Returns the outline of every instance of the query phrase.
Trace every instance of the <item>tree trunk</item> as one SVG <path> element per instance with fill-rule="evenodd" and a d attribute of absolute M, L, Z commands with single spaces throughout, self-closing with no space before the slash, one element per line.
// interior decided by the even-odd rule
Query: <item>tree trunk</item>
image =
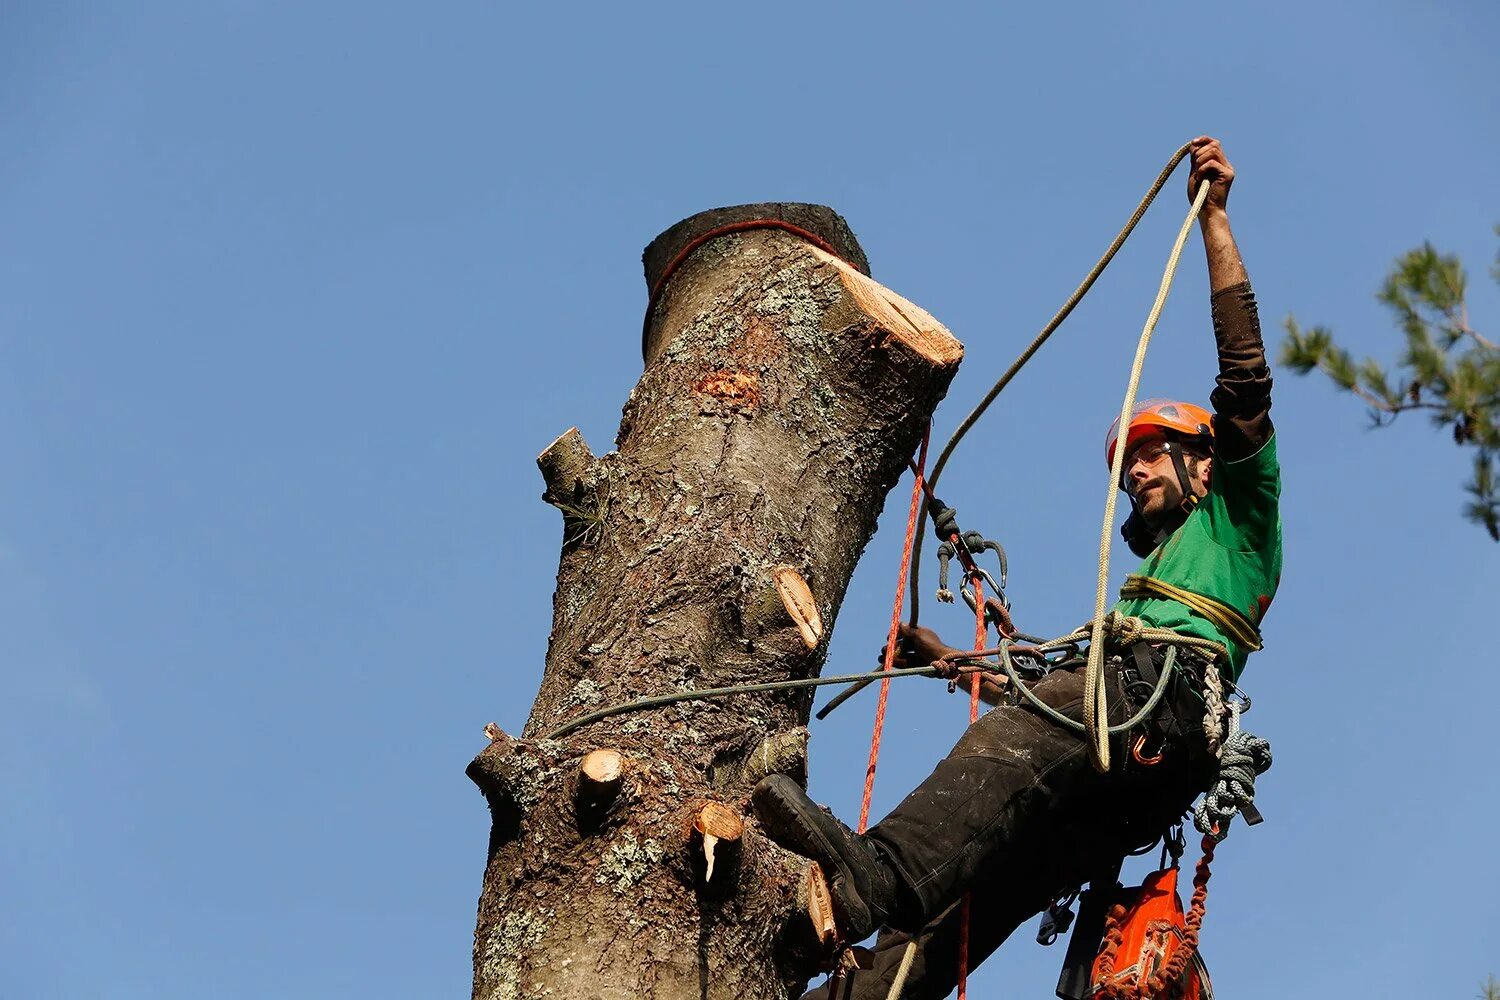
<path fill-rule="evenodd" d="M 492 808 L 492 832 L 474 943 L 475 1000 L 754 999 L 793 996 L 825 960 L 807 916 L 806 862 L 771 844 L 748 814 L 748 793 L 768 770 L 805 776 L 805 746 L 812 689 L 737 695 L 615 715 L 552 739 L 555 728 L 590 711 L 651 695 L 817 675 L 846 585 L 880 511 L 961 359 L 961 345 L 930 315 L 864 276 L 864 256 L 841 218 L 821 206 L 776 204 L 703 212 L 664 232 L 645 253 L 653 299 L 645 330 L 646 369 L 625 407 L 615 452 L 595 459 L 575 428 L 540 456 L 548 500 L 563 512 L 563 536 L 551 635 L 542 684 L 521 739 L 487 726 L 492 742 L 468 768 Z M 802 229 L 729 227 L 724 224 L 771 218 Z"/>

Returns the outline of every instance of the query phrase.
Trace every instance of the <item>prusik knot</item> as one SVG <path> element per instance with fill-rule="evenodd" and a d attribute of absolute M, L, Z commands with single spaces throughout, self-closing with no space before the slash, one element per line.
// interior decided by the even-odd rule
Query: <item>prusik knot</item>
<path fill-rule="evenodd" d="M 956 518 L 956 510 L 934 497 L 928 504 L 928 512 L 933 522 L 934 531 L 940 540 L 947 541 L 960 533 Z"/>
<path fill-rule="evenodd" d="M 1105 616 L 1104 631 L 1108 637 L 1122 645 L 1131 645 L 1145 638 L 1145 633 L 1150 626 L 1142 618 L 1120 614 L 1119 612 L 1111 611 Z"/>

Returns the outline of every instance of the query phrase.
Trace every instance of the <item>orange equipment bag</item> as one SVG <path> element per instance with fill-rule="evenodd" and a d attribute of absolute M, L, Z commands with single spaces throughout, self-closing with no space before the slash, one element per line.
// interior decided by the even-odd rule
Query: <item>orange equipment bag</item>
<path fill-rule="evenodd" d="M 1178 869 L 1174 866 L 1154 873 L 1108 914 L 1103 944 L 1093 966 L 1093 996 L 1126 1000 L 1212 1000 L 1212 989 L 1206 969 L 1197 951 L 1198 931 L 1202 916 L 1202 903 L 1195 891 L 1193 913 L 1185 915 L 1177 890 Z"/>

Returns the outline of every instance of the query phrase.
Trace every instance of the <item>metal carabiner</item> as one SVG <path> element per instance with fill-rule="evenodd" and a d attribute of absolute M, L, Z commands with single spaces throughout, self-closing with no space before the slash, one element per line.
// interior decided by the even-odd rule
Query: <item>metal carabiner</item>
<path fill-rule="evenodd" d="M 962 534 L 961 539 L 966 548 L 971 554 L 976 556 L 980 555 L 986 550 L 992 551 L 996 554 L 1000 569 L 1000 580 L 999 589 L 1002 593 L 1008 581 L 1008 562 L 1006 554 L 1003 548 L 997 541 L 986 538 L 976 531 L 970 531 Z"/>
<path fill-rule="evenodd" d="M 1132 757 L 1138 764 L 1149 767 L 1159 764 L 1164 758 L 1163 748 L 1159 748 L 1154 756 L 1146 756 L 1142 753 L 1147 740 L 1147 734 L 1142 733 L 1137 738 L 1131 750 Z"/>
<path fill-rule="evenodd" d="M 1002 588 L 986 570 L 976 567 L 975 572 L 992 591 L 995 599 L 1008 611 L 1009 603 Z M 994 607 L 990 607 L 987 599 L 985 611 L 986 622 L 996 628 L 1003 635 L 1007 634 L 1006 629 L 1007 624 Z M 966 582 L 960 588 L 960 592 L 971 611 L 978 615 L 977 599 L 973 587 Z"/>

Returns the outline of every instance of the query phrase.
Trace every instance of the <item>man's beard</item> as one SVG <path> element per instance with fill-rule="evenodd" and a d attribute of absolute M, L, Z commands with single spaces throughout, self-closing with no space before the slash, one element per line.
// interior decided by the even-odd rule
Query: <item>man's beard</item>
<path fill-rule="evenodd" d="M 1167 480 L 1161 477 L 1155 477 L 1140 484 L 1132 494 L 1137 509 L 1153 528 L 1158 527 L 1167 519 L 1176 505 L 1173 502 L 1175 491 Z"/>

